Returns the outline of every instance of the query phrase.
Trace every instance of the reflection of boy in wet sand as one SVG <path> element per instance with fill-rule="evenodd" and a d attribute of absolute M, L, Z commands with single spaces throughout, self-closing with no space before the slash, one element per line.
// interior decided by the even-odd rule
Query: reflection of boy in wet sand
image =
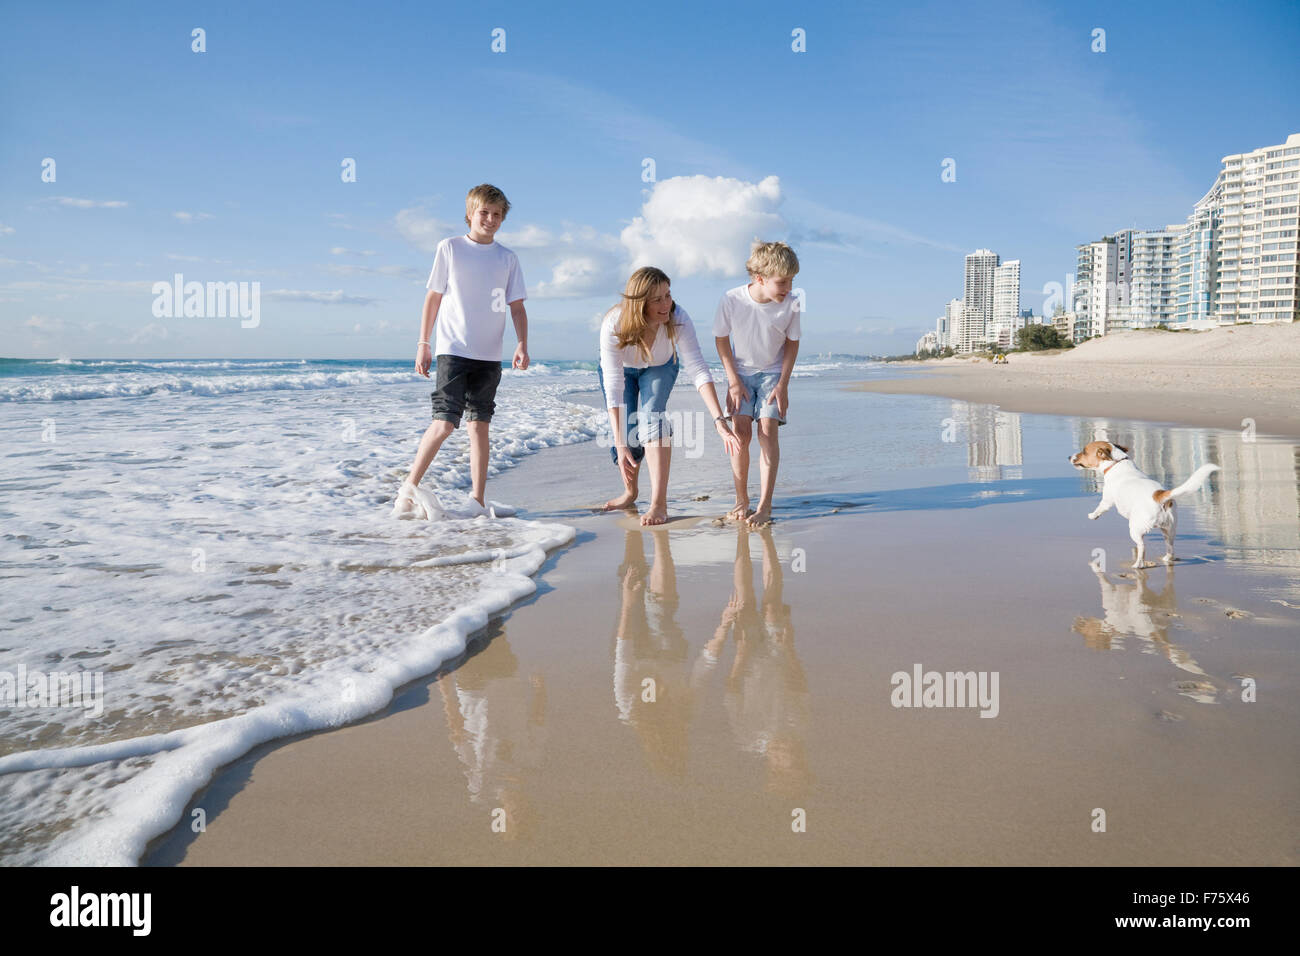
<path fill-rule="evenodd" d="M 628 532 L 625 541 L 625 558 L 618 570 L 622 593 L 620 615 L 615 631 L 613 689 L 620 720 L 632 726 L 637 732 L 650 765 L 658 772 L 677 779 L 685 776 L 687 760 L 687 732 L 690 716 L 690 692 L 685 670 L 688 644 L 674 617 L 679 603 L 667 529 L 653 531 L 654 553 L 652 566 L 647 566 L 643 551 L 642 532 Z"/>
<path fill-rule="evenodd" d="M 506 839 L 516 839 L 531 832 L 535 815 L 525 796 L 525 779 L 541 765 L 545 742 L 545 684 L 539 673 L 525 681 L 518 673 L 518 663 L 503 633 L 458 668 L 436 681 L 443 700 L 451 743 L 464 766 L 471 802 L 506 811 Z"/>
<path fill-rule="evenodd" d="M 806 788 L 810 781 L 804 744 L 810 721 L 807 680 L 795 650 L 790 606 L 783 601 L 783 572 L 771 531 L 765 528 L 759 534 L 763 551 L 763 592 L 761 603 L 756 599 L 748 529 L 738 532 L 733 591 L 714 636 L 704 647 L 695 667 L 694 682 L 700 682 L 717 665 L 729 634 L 735 638 L 736 654 L 726 680 L 725 708 L 742 750 L 764 756 L 768 775 L 767 789 L 780 792 L 795 792 Z"/>

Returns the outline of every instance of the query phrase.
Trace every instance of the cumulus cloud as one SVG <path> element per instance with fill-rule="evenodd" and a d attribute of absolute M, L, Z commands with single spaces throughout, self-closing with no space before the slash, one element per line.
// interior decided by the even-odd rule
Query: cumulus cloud
<path fill-rule="evenodd" d="M 186 211 L 177 211 L 173 213 L 173 217 L 183 222 L 190 222 L 204 220 L 214 218 L 213 215 L 204 212 L 194 213 Z"/>
<path fill-rule="evenodd" d="M 39 315 L 32 315 L 25 323 L 26 327 L 32 328 L 42 332 L 51 332 L 55 333 L 63 331 L 64 327 L 62 319 Z"/>
<path fill-rule="evenodd" d="M 445 237 L 458 233 L 457 227 L 429 215 L 419 206 L 399 210 L 394 219 L 394 224 L 399 234 L 418 248 L 429 253 L 435 252 L 438 242 Z"/>
<path fill-rule="evenodd" d="M 771 175 L 755 184 L 732 178 L 697 175 L 667 179 L 656 183 L 639 216 L 623 229 L 620 238 L 629 255 L 631 268 L 654 264 L 675 277 L 699 275 L 721 278 L 741 274 L 754 238 L 769 239 L 786 231 L 785 221 L 777 210 L 783 198 L 779 178 Z"/>

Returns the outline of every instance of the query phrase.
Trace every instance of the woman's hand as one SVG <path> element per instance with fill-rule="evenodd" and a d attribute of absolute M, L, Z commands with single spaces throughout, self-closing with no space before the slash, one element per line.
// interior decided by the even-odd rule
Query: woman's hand
<path fill-rule="evenodd" d="M 638 465 L 632 456 L 629 445 L 618 446 L 618 466 L 625 480 L 629 484 L 635 480 Z"/>
<path fill-rule="evenodd" d="M 715 425 L 724 443 L 724 446 L 729 456 L 735 456 L 740 454 L 742 447 L 738 438 L 732 430 L 727 422 L 723 420 L 716 420 Z"/>
<path fill-rule="evenodd" d="M 432 359 L 431 350 L 428 344 L 422 343 L 418 345 L 415 367 L 415 371 L 420 375 L 427 378 Z"/>

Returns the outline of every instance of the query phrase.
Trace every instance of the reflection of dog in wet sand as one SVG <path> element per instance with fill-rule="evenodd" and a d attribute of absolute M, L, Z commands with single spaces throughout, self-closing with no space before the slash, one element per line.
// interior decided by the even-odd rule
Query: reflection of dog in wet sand
<path fill-rule="evenodd" d="M 1162 559 L 1167 565 L 1174 562 L 1174 539 L 1176 528 L 1175 499 L 1198 489 L 1212 472 L 1219 470 L 1219 465 L 1207 464 L 1197 469 L 1189 479 L 1172 490 L 1164 490 L 1159 483 L 1142 473 L 1128 456 L 1128 449 L 1106 440 L 1092 441 L 1068 459 L 1075 467 L 1098 470 L 1103 478 L 1102 502 L 1087 517 L 1094 520 L 1114 506 L 1129 523 L 1130 536 L 1135 546 L 1134 568 L 1154 566 L 1154 562 L 1146 563 L 1144 536 L 1157 529 L 1162 532 L 1166 543 L 1166 553 Z"/>
<path fill-rule="evenodd" d="M 1094 566 L 1100 588 L 1104 618 L 1077 616 L 1071 629 L 1083 637 L 1086 645 L 1093 650 L 1119 650 L 1128 635 L 1140 639 L 1143 653 L 1160 654 L 1176 667 L 1203 680 L 1185 679 L 1178 683 L 1179 693 L 1201 702 L 1214 702 L 1215 684 L 1187 651 L 1169 640 L 1168 633 L 1172 622 L 1180 617 L 1175 596 L 1172 569 L 1168 572 L 1163 590 L 1157 591 L 1148 585 L 1146 570 L 1135 571 L 1132 581 L 1113 582 L 1099 567 Z"/>

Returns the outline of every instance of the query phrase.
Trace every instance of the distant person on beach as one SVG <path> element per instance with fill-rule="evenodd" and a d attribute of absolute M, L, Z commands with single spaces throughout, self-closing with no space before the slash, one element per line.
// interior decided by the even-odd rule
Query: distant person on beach
<path fill-rule="evenodd" d="M 636 270 L 628 280 L 620 303 L 605 314 L 600 331 L 598 377 L 610 418 L 614 440 L 610 453 L 624 483 L 625 493 L 605 503 L 605 509 L 634 508 L 638 497 L 641 461 L 649 460 L 651 487 L 650 506 L 640 518 L 642 525 L 658 525 L 667 521 L 667 497 L 672 429 L 665 413 L 668 399 L 682 364 L 705 403 L 728 454 L 736 454 L 741 448 L 727 423 L 689 315 L 672 300 L 669 277 L 658 268 L 646 267 Z"/>
<path fill-rule="evenodd" d="M 731 458 L 737 503 L 726 517 L 758 527 L 769 523 L 779 459 L 778 427 L 785 424 L 789 402 L 788 385 L 798 352 L 801 306 L 798 297 L 791 294 L 792 282 L 800 267 L 794 251 L 784 242 L 755 243 L 746 266 L 751 281 L 724 294 L 715 313 L 714 330 L 718 353 L 728 378 L 727 409 L 742 450 Z M 749 445 L 756 419 L 760 452 L 760 495 L 757 509 L 749 509 L 748 478 L 750 459 Z"/>
<path fill-rule="evenodd" d="M 463 414 L 468 423 L 472 496 L 484 513 L 489 424 L 495 408 L 494 399 L 502 373 L 501 356 L 507 307 L 518 339 L 511 367 L 525 370 L 529 364 L 524 278 L 516 254 L 493 240 L 511 205 L 498 187 L 482 184 L 470 190 L 465 201 L 468 234 L 439 241 L 428 283 L 414 370 L 428 379 L 431 362 L 436 353 L 436 388 L 432 395 L 432 423 L 425 431 L 407 478 L 398 493 L 393 515 L 434 519 L 442 514 L 436 497 L 418 485 L 445 440 L 457 429 Z M 436 328 L 436 349 L 431 348 L 430 335 Z"/>

